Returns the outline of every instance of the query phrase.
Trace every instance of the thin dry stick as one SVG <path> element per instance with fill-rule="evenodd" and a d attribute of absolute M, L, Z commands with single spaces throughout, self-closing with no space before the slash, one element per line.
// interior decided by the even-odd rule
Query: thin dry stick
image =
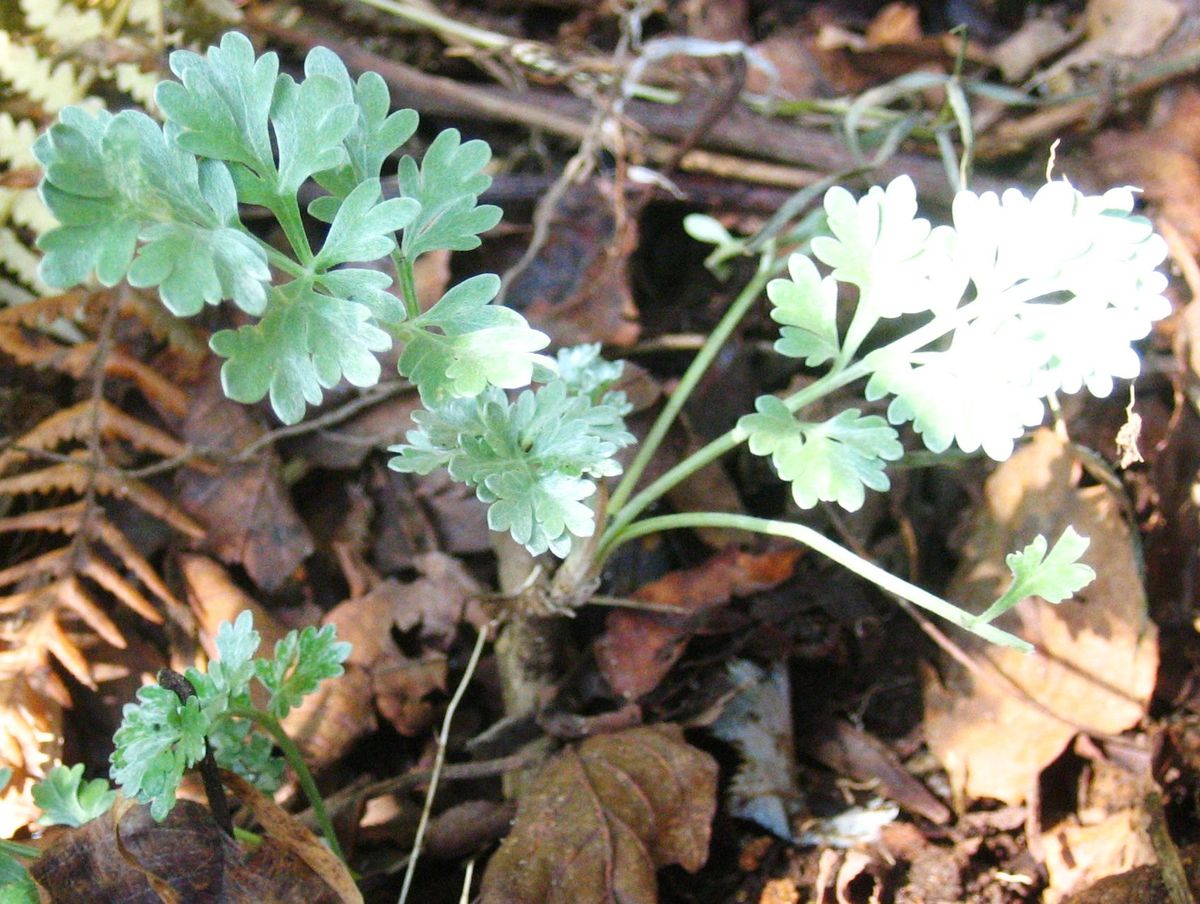
<path fill-rule="evenodd" d="M 430 818 L 433 802 L 444 762 L 452 720 L 481 657 L 489 635 L 496 623 L 493 619 L 481 628 L 464 673 L 447 708 L 437 740 L 437 750 L 431 777 L 404 878 L 398 904 L 405 904 L 418 861 L 422 843 Z"/>
<path fill-rule="evenodd" d="M 466 865 L 463 887 L 460 897 L 460 904 L 469 904 L 470 898 L 470 888 L 476 861 L 475 858 L 471 858 Z"/>
<path fill-rule="evenodd" d="M 1163 883 L 1167 891 L 1170 904 L 1196 904 L 1195 898 L 1192 894 L 1187 872 L 1180 857 L 1178 849 L 1170 835 L 1164 811 L 1162 795 L 1157 787 L 1152 787 L 1146 792 L 1143 803 L 1149 820 L 1148 833 L 1157 857 Z"/>

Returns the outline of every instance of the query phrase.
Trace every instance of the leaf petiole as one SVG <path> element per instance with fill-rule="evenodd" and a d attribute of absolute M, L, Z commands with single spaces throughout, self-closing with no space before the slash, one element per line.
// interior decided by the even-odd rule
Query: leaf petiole
<path fill-rule="evenodd" d="M 1031 644 L 1012 634 L 987 623 L 981 623 L 969 612 L 891 573 L 845 548 L 811 528 L 799 524 L 730 513 L 681 513 L 645 519 L 629 525 L 614 536 L 611 542 L 613 546 L 634 538 L 667 530 L 693 528 L 721 528 L 750 531 L 789 539 L 801 543 L 878 586 L 883 590 L 929 611 L 993 643 L 1027 652 L 1033 649 Z"/>
<path fill-rule="evenodd" d="M 407 316 L 410 321 L 416 319 L 421 314 L 416 287 L 413 260 L 402 252 L 398 245 L 390 254 L 397 276 L 397 283 Z"/>
<path fill-rule="evenodd" d="M 231 716 L 251 721 L 268 733 L 279 748 L 293 771 L 313 810 L 314 818 L 333 853 L 345 863 L 346 858 L 338 839 L 322 797 L 298 747 L 275 717 L 269 713 L 254 707 L 240 706 L 231 706 L 228 712 Z"/>
<path fill-rule="evenodd" d="M 608 510 L 611 517 L 618 516 L 687 400 L 726 341 L 760 295 L 774 272 L 775 257 L 768 249 L 761 257 L 755 274 L 742 290 L 710 334 L 673 391 L 612 495 Z"/>

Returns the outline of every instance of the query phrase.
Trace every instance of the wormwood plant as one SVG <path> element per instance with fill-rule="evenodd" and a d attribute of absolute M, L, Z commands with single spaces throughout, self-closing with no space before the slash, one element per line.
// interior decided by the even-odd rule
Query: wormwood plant
<path fill-rule="evenodd" d="M 280 419 L 293 424 L 343 378 L 360 387 L 379 380 L 378 352 L 399 344 L 399 371 L 417 386 L 425 406 L 390 466 L 420 474 L 443 466 L 488 505 L 488 522 L 536 555 L 548 552 L 567 559 L 547 591 L 551 602 L 584 599 L 605 561 L 622 542 L 651 532 L 708 525 L 746 529 L 801 541 L 886 589 L 996 643 L 1028 647 L 991 621 L 1026 596 L 1066 599 L 1095 576 L 1080 560 L 1088 542 L 1069 527 L 1053 545 L 1041 536 L 1008 557 L 1014 584 L 986 613 L 972 614 L 892 575 L 802 524 L 729 514 L 687 513 L 640 517 L 676 483 L 741 444 L 770 459 L 802 509 L 824 501 L 855 511 L 869 490 L 888 490 L 887 467 L 905 453 L 896 427 L 909 422 L 926 447 L 1006 458 L 1027 427 L 1042 422 L 1048 397 L 1083 389 L 1101 396 L 1140 370 L 1133 344 L 1166 312 L 1163 242 L 1134 210 L 1129 188 L 1087 197 L 1064 181 L 1051 182 L 1032 195 L 958 192 L 950 225 L 933 226 L 917 214 L 915 186 L 904 176 L 857 199 L 840 186 L 828 190 L 815 235 L 793 239 L 788 255 L 774 241 L 740 242 L 707 217 L 690 225 L 724 259 L 763 246 L 757 271 L 707 340 L 604 506 L 598 484 L 623 473 L 615 455 L 634 440 L 622 423 L 629 403 L 611 387 L 621 371 L 590 346 L 541 355 L 549 340 L 512 310 L 491 304 L 500 283 L 492 274 L 465 279 L 423 313 L 416 304 L 412 264 L 423 252 L 474 248 L 500 212 L 476 201 L 487 185 L 488 147 L 447 130 L 435 138 L 420 163 L 405 155 L 398 164 L 399 197 L 382 198 L 380 171 L 417 128 L 413 110 L 391 112 L 387 87 L 373 72 L 353 81 L 334 53 L 319 47 L 308 55 L 300 82 L 280 72 L 274 53 L 256 57 L 248 39 L 232 32 L 204 56 L 176 51 L 169 62 L 179 80 L 158 85 L 164 128 L 136 110 L 113 114 L 68 108 L 33 150 L 45 169 L 41 193 L 61 225 L 42 236 L 42 279 L 61 288 L 86 280 L 157 287 L 165 305 L 181 317 L 230 299 L 248 322 L 212 336 L 226 394 L 245 403 L 268 398 Z M 639 480 L 690 392 L 740 320 L 765 290 L 781 330 L 775 351 L 823 373 L 785 398 L 765 394 L 736 427 L 640 490 Z M 152 688 L 118 734 L 113 775 L 164 812 L 179 763 L 198 753 L 194 721 L 216 715 L 203 695 L 217 693 L 219 713 L 233 712 L 236 680 L 198 676 L 197 695 L 183 704 Z M 804 415 L 813 402 L 857 382 L 868 402 L 887 399 L 886 418 L 854 406 L 820 421 Z M 242 204 L 267 208 L 284 231 L 286 253 L 251 233 L 239 219 Z M 194 743 L 145 751 L 128 743 L 151 724 L 176 724 Z M 307 210 L 329 228 L 314 251 L 296 196 L 309 180 L 326 190 Z M 235 625 L 217 675 L 254 673 Z M 844 330 L 837 319 L 839 296 L 858 299 Z M 363 264 L 390 258 L 393 275 Z"/>
<path fill-rule="evenodd" d="M 771 460 L 802 509 L 824 501 L 857 510 L 868 490 L 888 490 L 887 466 L 904 455 L 896 426 L 910 421 L 929 451 L 956 448 L 1004 460 L 1026 428 L 1043 420 L 1046 398 L 1085 387 L 1098 396 L 1140 369 L 1133 343 L 1168 311 L 1160 265 L 1166 245 L 1133 210 L 1129 188 L 1089 198 L 1064 181 L 1048 183 L 1034 195 L 958 192 L 951 225 L 936 226 L 917 216 L 916 189 L 904 176 L 857 199 L 840 186 L 826 193 L 821 233 L 786 258 L 767 242 L 756 274 L 714 330 L 604 508 L 594 508 L 598 482 L 621 474 L 615 455 L 633 439 L 622 424 L 627 402 L 609 388 L 621 371 L 590 346 L 542 356 L 548 339 L 510 309 L 491 304 L 500 282 L 490 273 L 466 279 L 423 313 L 416 304 L 412 263 L 432 249 L 469 250 L 499 218 L 498 208 L 476 203 L 487 184 L 488 146 L 447 129 L 432 142 L 420 163 L 405 155 L 397 168 L 399 198 L 382 198 L 380 170 L 417 128 L 416 112 L 391 112 L 387 85 L 373 72 L 352 80 L 337 55 L 321 47 L 308 53 L 302 81 L 280 72 L 273 52 L 257 58 L 247 38 L 232 32 L 203 56 L 179 50 L 169 60 L 178 81 L 162 82 L 156 94 L 166 125 L 133 110 L 112 114 L 69 107 L 33 150 L 45 169 L 41 195 L 62 224 L 41 237 L 43 280 L 64 288 L 89 278 L 157 287 L 165 305 L 181 317 L 230 299 L 251 322 L 212 335 L 226 394 L 245 403 L 268 397 L 278 417 L 293 424 L 340 379 L 368 387 L 381 375 L 375 353 L 399 344 L 399 371 L 417 386 L 426 407 L 390 465 L 422 474 L 443 466 L 488 504 L 488 522 L 536 554 L 577 552 L 570 574 L 585 586 L 618 544 L 650 531 L 718 524 L 786 536 L 808 544 L 883 587 L 997 643 L 1024 645 L 989 622 L 1018 599 L 1010 592 L 984 615 L 972 615 L 874 566 L 804 525 L 717 513 L 637 518 L 679 480 L 743 442 Z M 782 331 L 775 350 L 825 373 L 788 398 L 764 395 L 734 429 L 635 494 L 642 472 L 706 366 L 764 287 Z M 1078 560 L 1087 542 L 1069 529 L 1052 547 L 1041 537 L 1009 559 L 1018 590 L 1054 601 L 1069 596 L 1093 576 Z M 890 399 L 885 418 L 852 407 L 820 422 L 804 418 L 803 409 L 829 393 L 860 381 L 867 401 Z M 266 207 L 280 224 L 291 253 L 280 251 L 249 231 L 240 219 L 240 205 Z M 296 194 L 311 179 L 326 191 L 307 210 L 329 226 L 317 251 L 310 243 Z M 692 224 L 726 259 L 745 247 L 709 219 Z M 842 286 L 854 287 L 858 302 L 843 332 L 835 316 Z M 389 257 L 396 280 L 380 269 L 358 265 Z M 511 399 L 506 391 L 540 382 Z"/>

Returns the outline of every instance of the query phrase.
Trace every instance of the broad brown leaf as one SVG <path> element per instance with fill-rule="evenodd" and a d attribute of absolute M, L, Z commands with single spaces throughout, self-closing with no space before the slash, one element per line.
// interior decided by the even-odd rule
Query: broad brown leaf
<path fill-rule="evenodd" d="M 184 508 L 209 528 L 208 542 L 224 562 L 242 565 L 256 585 L 269 592 L 278 588 L 314 549 L 313 539 L 296 512 L 281 475 L 278 456 L 272 451 L 262 450 L 253 460 L 232 465 L 215 477 L 188 472 L 179 474 L 179 499 Z M 265 430 L 250 417 L 245 407 L 223 397 L 215 377 L 207 380 L 189 408 L 183 429 L 184 439 L 195 445 L 213 448 L 232 456 L 262 436 Z"/>
<path fill-rule="evenodd" d="M 654 688 L 683 653 L 686 643 L 702 624 L 705 615 L 734 597 L 772 588 L 790 577 L 800 550 L 794 549 L 758 554 L 730 550 L 713 557 L 697 567 L 672 572 L 638 590 L 633 596 L 637 601 L 685 610 L 681 613 L 658 613 L 627 609 L 615 609 L 608 615 L 605 634 L 596 642 L 596 656 L 601 672 L 614 690 L 631 700 L 639 698 Z"/>
<path fill-rule="evenodd" d="M 637 338 L 640 328 L 627 273 L 629 252 L 637 245 L 636 224 L 631 220 L 620 226 L 613 213 L 613 200 L 594 179 L 568 188 L 550 213 L 550 227 L 546 240 L 526 267 L 512 277 L 507 296 L 522 303 L 526 316 L 560 345 L 596 341 L 619 346 L 631 345 Z"/>
<path fill-rule="evenodd" d="M 1026 545 L 1038 532 L 1056 540 L 1069 523 L 1091 541 L 1083 560 L 1097 571 L 1097 581 L 1055 607 L 1037 598 L 1026 599 L 1000 620 L 1002 625 L 1035 643 L 1037 650 L 1029 655 L 1008 648 L 985 648 L 959 635 L 955 640 L 976 647 L 981 670 L 971 676 L 945 662 L 942 681 L 930 674 L 925 687 L 925 731 L 930 748 L 947 769 L 957 799 L 993 798 L 1016 806 L 1026 799 L 1041 771 L 1059 756 L 1074 735 L 1081 732 L 1116 734 L 1140 721 L 1155 683 L 1158 661 L 1157 632 L 1147 615 L 1145 597 L 1120 504 L 1104 485 L 1078 488 L 1079 467 L 1069 448 L 1050 429 L 1036 431 L 1033 441 L 996 469 L 985 485 L 985 506 L 977 513 L 960 568 L 946 596 L 974 612 L 983 610 L 1009 583 L 1004 555 Z"/>
<path fill-rule="evenodd" d="M 711 757 L 686 743 L 678 726 L 658 725 L 589 738 L 577 747 L 566 748 L 543 767 L 520 800 L 513 829 L 489 863 L 481 891 L 481 904 L 651 904 L 657 900 L 655 869 L 673 863 L 695 872 L 706 860 L 715 805 L 717 766 Z"/>

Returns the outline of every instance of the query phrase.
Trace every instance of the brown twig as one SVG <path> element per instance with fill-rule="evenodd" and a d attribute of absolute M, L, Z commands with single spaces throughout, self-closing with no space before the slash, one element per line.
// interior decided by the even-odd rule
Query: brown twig
<path fill-rule="evenodd" d="M 318 45 L 332 46 L 351 70 L 378 72 L 397 96 L 426 115 L 466 117 L 490 122 L 515 123 L 581 144 L 587 136 L 594 108 L 589 100 L 565 92 L 534 88 L 521 93 L 490 86 L 468 85 L 449 78 L 430 75 L 337 37 L 337 22 L 323 17 L 311 29 L 283 25 L 268 16 L 250 9 L 247 16 L 261 33 L 306 50 Z M 848 169 L 854 164 L 841 137 L 830 132 L 774 120 L 737 106 L 710 128 L 701 144 L 678 160 L 679 170 L 690 172 L 718 172 L 725 178 L 764 179 L 769 184 L 797 188 L 808 185 L 826 173 Z M 649 135 L 634 150 L 656 166 L 669 161 L 703 114 L 690 104 L 665 105 L 630 99 L 625 106 L 625 115 Z M 896 153 L 873 171 L 873 177 L 884 182 L 902 174 L 910 175 L 930 198 L 946 205 L 954 198 L 940 161 L 920 154 Z M 1010 184 L 981 175 L 972 180 L 975 191 L 1001 190 Z"/>

